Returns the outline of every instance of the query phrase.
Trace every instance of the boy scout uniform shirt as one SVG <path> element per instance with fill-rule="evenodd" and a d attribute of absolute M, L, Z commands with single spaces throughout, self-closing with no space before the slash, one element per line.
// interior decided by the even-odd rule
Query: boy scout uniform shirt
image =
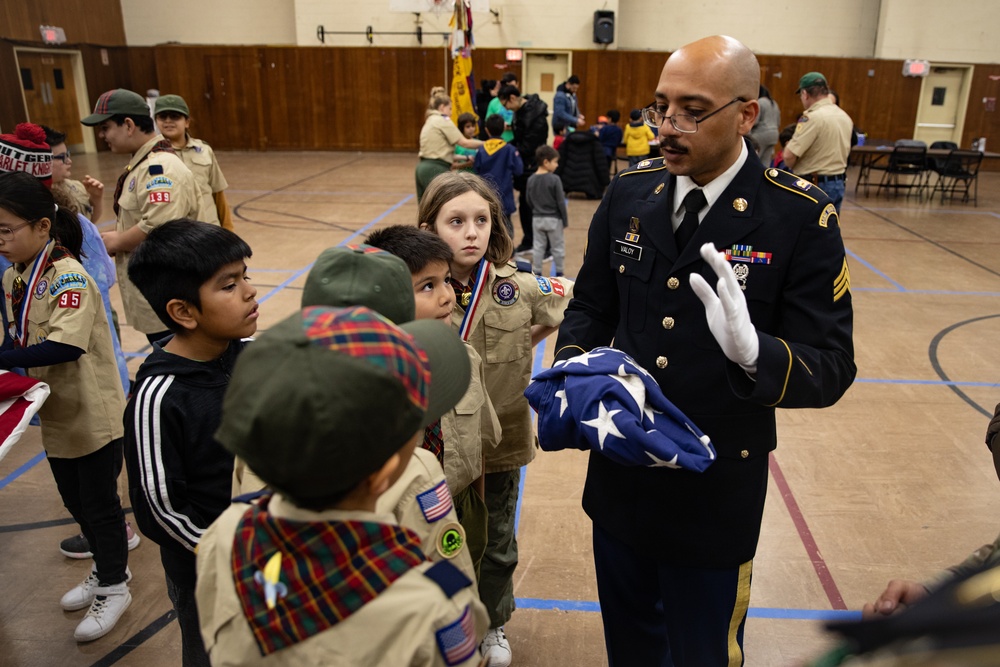
<path fill-rule="evenodd" d="M 232 550 L 236 531 L 248 505 L 236 504 L 225 511 L 206 531 L 198 549 L 196 595 L 202 636 L 213 666 L 298 665 L 341 667 L 479 665 L 480 655 L 477 649 L 467 659 L 447 661 L 438 642 L 438 633 L 462 619 L 468 607 L 474 620 L 474 640 L 477 646 L 489 628 L 488 616 L 473 586 L 465 586 L 448 597 L 440 585 L 424 574 L 433 564 L 427 563 L 417 565 L 398 578 L 380 594 L 342 621 L 300 642 L 263 657 L 243 613 L 234 583 Z M 356 520 L 393 524 L 392 517 L 377 513 L 333 510 L 316 513 L 297 508 L 277 494 L 270 500 L 270 512 L 287 520 L 308 522 Z"/>
<path fill-rule="evenodd" d="M 116 231 L 123 233 L 137 226 L 146 234 L 167 221 L 185 217 L 197 218 L 199 212 L 198 191 L 191 172 L 177 156 L 165 151 L 149 152 L 164 137 L 156 135 L 134 153 L 128 167 L 128 173 L 118 201 L 119 208 Z M 131 253 L 120 251 L 115 256 L 117 279 L 128 324 L 142 333 L 154 333 L 164 331 L 167 327 L 156 315 L 138 289 L 128 278 L 127 267 Z"/>
<path fill-rule="evenodd" d="M 39 411 L 43 442 L 47 455 L 54 458 L 78 458 L 94 452 L 123 435 L 122 415 L 124 408 L 124 396 L 102 299 L 96 283 L 77 260 L 67 257 L 55 261 L 42 273 L 33 292 L 24 296 L 28 316 L 26 346 L 50 340 L 83 349 L 85 353 L 74 361 L 27 369 L 27 375 L 49 384 L 52 394 Z M 2 277 L 8 322 L 14 322 L 11 294 L 15 277 L 19 276 L 28 284 L 33 263 L 18 271 L 16 266 L 9 267 Z M 39 261 L 47 261 L 44 255 Z"/>
<path fill-rule="evenodd" d="M 221 170 L 212 148 L 202 140 L 187 137 L 187 144 L 177 151 L 178 155 L 193 174 L 198 188 L 198 203 L 199 213 L 196 219 L 218 225 L 220 222 L 215 200 L 213 194 L 228 189 L 228 184 Z"/>
<path fill-rule="evenodd" d="M 467 343 L 466 348 L 469 354 L 472 375 L 467 392 L 451 411 L 442 416 L 441 423 L 444 446 L 444 469 L 449 488 L 453 496 L 464 490 L 483 474 L 483 451 L 490 451 L 499 444 L 502 432 L 496 412 L 486 390 L 482 357 Z"/>
<path fill-rule="evenodd" d="M 422 550 L 430 561 L 449 560 L 472 581 L 476 581 L 472 560 L 465 543 L 465 533 L 459 522 L 443 471 L 434 454 L 418 447 L 400 477 L 378 500 L 376 507 L 377 513 L 391 515 L 399 525 L 416 533 L 420 539 Z M 267 485 L 238 457 L 234 466 L 233 496 L 256 493 L 266 489 Z"/>
<path fill-rule="evenodd" d="M 493 450 L 484 452 L 487 473 L 504 472 L 517 469 L 534 459 L 536 439 L 532 427 L 529 405 L 523 394 L 530 380 L 532 364 L 531 325 L 558 326 L 562 323 L 564 311 L 573 294 L 573 281 L 565 278 L 546 278 L 517 270 L 514 264 L 508 263 L 500 266 L 491 265 L 479 307 L 475 312 L 468 341 L 483 358 L 487 392 L 492 401 L 502 429 L 501 443 Z M 466 311 L 457 302 L 452 321 L 459 328 Z"/>
<path fill-rule="evenodd" d="M 412 531 L 420 538 L 422 551 L 432 563 L 447 559 L 472 581 L 476 582 L 475 570 L 466 543 L 465 532 L 458 519 L 444 473 L 434 454 L 427 450 L 417 447 L 402 475 L 376 502 L 376 513 L 392 516 L 399 525 Z"/>
<path fill-rule="evenodd" d="M 793 138 L 789 142 L 786 148 L 799 157 L 793 170 L 799 174 L 839 175 L 845 172 L 851 147 L 850 140 L 853 123 L 849 115 L 827 97 L 816 102 L 799 118 Z"/>

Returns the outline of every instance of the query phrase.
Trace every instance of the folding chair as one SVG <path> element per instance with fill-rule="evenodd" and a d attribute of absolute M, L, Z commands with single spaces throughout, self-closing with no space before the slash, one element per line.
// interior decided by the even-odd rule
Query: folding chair
<path fill-rule="evenodd" d="M 941 192 L 941 202 L 961 196 L 963 203 L 968 203 L 970 199 L 970 190 L 972 190 L 971 201 L 977 207 L 978 183 L 978 173 L 983 157 L 983 152 L 957 149 L 950 152 L 943 165 L 934 170 L 938 176 L 930 196 L 932 200 L 936 192 Z"/>
<path fill-rule="evenodd" d="M 890 156 L 876 193 L 877 197 L 884 188 L 891 189 L 898 194 L 899 190 L 906 190 L 907 197 L 915 189 L 917 195 L 921 196 L 924 189 L 927 185 L 928 175 L 926 168 L 926 145 L 896 145 Z"/>

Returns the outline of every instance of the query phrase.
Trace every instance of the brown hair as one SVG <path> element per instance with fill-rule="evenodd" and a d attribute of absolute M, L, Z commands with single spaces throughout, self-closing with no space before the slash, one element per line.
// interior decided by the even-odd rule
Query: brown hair
<path fill-rule="evenodd" d="M 474 192 L 484 198 L 489 206 L 491 221 L 489 241 L 484 257 L 493 264 L 504 264 L 511 258 L 513 251 L 513 242 L 505 227 L 500 197 L 492 185 L 479 176 L 470 172 L 450 171 L 439 175 L 432 180 L 420 201 L 418 212 L 418 225 L 437 233 L 435 222 L 438 214 L 447 202 L 468 192 Z"/>

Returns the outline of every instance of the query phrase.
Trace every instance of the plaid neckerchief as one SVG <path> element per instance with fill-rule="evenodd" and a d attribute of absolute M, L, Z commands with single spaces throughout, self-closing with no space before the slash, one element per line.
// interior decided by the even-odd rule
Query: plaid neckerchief
<path fill-rule="evenodd" d="M 460 282 L 450 278 L 450 282 L 454 290 L 458 304 L 464 309 L 469 307 L 471 299 L 476 283 L 476 277 L 479 264 L 478 262 L 472 271 L 469 285 L 464 285 Z M 480 262 L 484 261 L 481 258 Z"/>
<path fill-rule="evenodd" d="M 118 179 L 113 197 L 113 209 L 117 217 L 120 210 L 119 199 L 123 190 L 125 181 L 132 170 L 146 160 L 153 152 L 168 152 L 174 154 L 176 153 L 169 141 L 165 139 L 154 144 L 150 151 L 145 154 L 135 165 L 126 166 L 126 167 Z"/>
<path fill-rule="evenodd" d="M 262 657 L 305 640 L 341 622 L 376 597 L 401 576 L 426 560 L 416 533 L 398 526 L 364 521 L 301 522 L 276 518 L 266 510 L 271 496 L 266 496 L 245 512 L 234 537 L 232 564 L 234 582 L 244 615 L 251 628 Z M 280 568 L 271 566 L 277 554 Z"/>
<path fill-rule="evenodd" d="M 439 463 L 444 467 L 444 443 L 440 418 L 426 427 L 423 441 L 421 447 L 435 455 Z"/>

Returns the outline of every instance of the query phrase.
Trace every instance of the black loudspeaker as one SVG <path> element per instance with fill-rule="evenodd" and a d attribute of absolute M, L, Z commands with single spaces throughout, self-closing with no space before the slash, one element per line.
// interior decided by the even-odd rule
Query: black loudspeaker
<path fill-rule="evenodd" d="M 593 39 L 594 43 L 601 44 L 611 44 L 614 40 L 614 11 L 602 10 L 596 10 L 594 14 Z"/>

